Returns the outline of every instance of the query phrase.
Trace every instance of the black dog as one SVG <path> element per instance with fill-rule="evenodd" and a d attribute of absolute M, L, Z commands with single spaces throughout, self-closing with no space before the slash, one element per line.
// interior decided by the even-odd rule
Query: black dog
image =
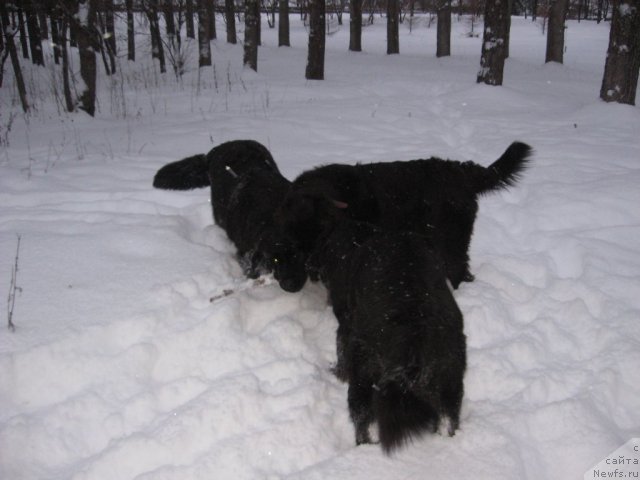
<path fill-rule="evenodd" d="M 164 166 L 156 173 L 153 184 L 155 188 L 182 190 L 211 186 L 211 199 L 214 221 L 225 230 L 230 240 L 236 245 L 239 260 L 247 276 L 254 279 L 262 273 L 272 272 L 283 290 L 292 292 L 300 290 L 306 281 L 304 257 L 289 239 L 283 237 L 273 224 L 273 213 L 289 191 L 291 183 L 281 175 L 271 153 L 260 143 L 250 140 L 238 140 L 224 143 L 215 147 L 207 154 L 196 155 Z"/>
<path fill-rule="evenodd" d="M 468 250 L 478 207 L 477 196 L 515 184 L 526 165 L 532 149 L 526 144 L 515 142 L 488 168 L 472 162 L 461 162 L 434 158 L 420 160 L 351 165 L 331 164 L 302 173 L 294 182 L 291 191 L 275 216 L 284 233 L 295 239 L 305 252 L 313 250 L 315 242 L 332 218 L 346 217 L 378 224 L 388 230 L 417 232 L 433 239 L 435 246 L 445 263 L 447 276 L 456 289 L 462 281 L 469 281 L 473 279 L 468 267 Z"/>
<path fill-rule="evenodd" d="M 459 425 L 459 416 L 463 393 L 463 378 L 466 367 L 466 340 L 463 331 L 463 317 L 449 289 L 444 265 L 427 239 L 413 232 L 385 232 L 365 222 L 340 221 L 309 258 L 310 272 L 319 276 L 328 288 L 335 313 L 339 322 L 337 339 L 338 361 L 336 372 L 338 377 L 349 382 L 348 401 L 351 418 L 355 427 L 357 444 L 370 442 L 368 428 L 373 421 L 377 422 L 381 446 L 388 453 L 426 431 L 436 431 L 443 417 L 449 420 L 448 434 L 453 436 Z"/>

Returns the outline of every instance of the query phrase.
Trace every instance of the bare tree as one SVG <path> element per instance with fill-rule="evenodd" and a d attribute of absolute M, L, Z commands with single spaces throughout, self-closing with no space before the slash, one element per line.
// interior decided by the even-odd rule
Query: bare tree
<path fill-rule="evenodd" d="M 569 5 L 569 0 L 551 0 L 548 16 L 546 54 L 545 63 L 554 62 L 563 63 L 564 45 L 565 21 Z"/>
<path fill-rule="evenodd" d="M 279 19 L 278 42 L 278 46 L 290 46 L 290 36 L 289 13 L 289 7 L 288 0 L 279 0 Z"/>
<path fill-rule="evenodd" d="M 450 46 L 451 44 L 451 0 L 441 0 L 437 10 L 437 48 L 436 55 L 437 57 L 450 56 L 451 52 Z"/>
<path fill-rule="evenodd" d="M 96 4 L 97 0 L 78 0 L 77 4 L 80 14 L 71 16 L 75 24 L 80 60 L 80 73 L 85 87 L 79 96 L 80 108 L 92 116 L 95 116 L 96 84 L 96 62 L 95 53 L 100 47 L 99 43 L 96 38 L 97 34 L 95 27 L 96 15 Z"/>
<path fill-rule="evenodd" d="M 614 0 L 609 43 L 600 95 L 602 99 L 608 102 L 614 102 L 635 105 L 635 100 L 640 67 L 640 0 Z"/>
<path fill-rule="evenodd" d="M 32 62 L 37 65 L 44 65 L 44 57 L 41 42 L 41 36 L 37 11 L 37 6 L 33 0 L 28 0 L 24 2 L 27 21 L 27 26 Z"/>
<path fill-rule="evenodd" d="M 245 22 L 244 45 L 244 56 L 243 61 L 245 66 L 247 66 L 257 72 L 258 47 L 259 43 L 259 30 L 258 25 L 260 16 L 256 14 L 259 12 L 259 0 L 245 0 Z"/>
<path fill-rule="evenodd" d="M 387 54 L 399 54 L 399 0 L 387 0 Z"/>
<path fill-rule="evenodd" d="M 128 56 L 128 60 L 135 61 L 135 34 L 134 21 L 133 4 L 133 0 L 126 0 L 127 28 L 127 36 Z"/>
<path fill-rule="evenodd" d="M 25 113 L 29 111 L 29 105 L 27 101 L 27 97 L 25 84 L 20 65 L 17 50 L 13 39 L 16 33 L 15 29 L 11 25 L 7 9 L 7 5 L 4 1 L 0 1 L 0 22 L 4 36 L 5 42 L 4 42 L 10 56 L 16 80 L 16 83 L 22 107 Z"/>
<path fill-rule="evenodd" d="M 361 41 L 362 35 L 362 8 L 363 0 L 350 0 L 350 37 L 349 50 L 360 52 L 362 49 Z"/>
<path fill-rule="evenodd" d="M 187 38 L 195 39 L 194 16 L 193 0 L 185 0 L 185 10 L 186 30 L 186 34 Z"/>
<path fill-rule="evenodd" d="M 326 7 L 325 0 L 309 0 L 309 19 L 310 25 L 308 49 L 308 60 L 305 75 L 307 79 L 316 80 L 324 80 L 324 75 L 325 43 L 326 39 L 325 35 L 325 19 Z"/>
<path fill-rule="evenodd" d="M 489 85 L 502 85 L 504 65 L 506 57 L 509 28 L 509 2 L 502 0 L 486 0 L 485 7 L 485 17 L 480 70 L 477 76 L 477 82 Z"/>
<path fill-rule="evenodd" d="M 208 66 L 212 65 L 211 51 L 209 37 L 209 28 L 208 12 L 206 6 L 206 0 L 197 0 L 198 31 L 199 57 L 199 67 Z"/>
<path fill-rule="evenodd" d="M 145 0 L 145 12 L 149 21 L 149 25 L 152 45 L 152 57 L 159 60 L 161 73 L 166 73 L 166 65 L 164 51 L 160 29 L 158 10 L 158 0 Z"/>
<path fill-rule="evenodd" d="M 225 0 L 225 14 L 226 24 L 227 42 L 231 44 L 236 44 L 237 42 L 236 30 L 235 19 L 235 4 L 234 0 Z"/>

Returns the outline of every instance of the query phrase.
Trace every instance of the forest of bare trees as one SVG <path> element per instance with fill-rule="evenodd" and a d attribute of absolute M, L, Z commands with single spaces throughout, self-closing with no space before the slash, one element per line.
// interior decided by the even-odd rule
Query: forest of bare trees
<path fill-rule="evenodd" d="M 134 22 L 135 16 L 143 16 L 151 43 L 151 56 L 158 62 L 160 74 L 166 74 L 168 65 L 176 76 L 182 75 L 185 65 L 183 42 L 185 38 L 197 39 L 199 68 L 212 65 L 211 41 L 217 38 L 215 16 L 224 19 L 227 43 L 237 43 L 237 25 L 244 25 L 244 65 L 257 71 L 262 15 L 266 15 L 269 27 L 278 26 L 278 46 L 289 46 L 289 14 L 302 15 L 309 31 L 308 58 L 305 74 L 307 79 L 320 80 L 324 78 L 325 36 L 328 16 L 335 16 L 341 24 L 343 12 L 351 12 L 349 50 L 362 51 L 362 24 L 383 20 L 387 22 L 387 54 L 401 54 L 397 25 L 411 20 L 418 11 L 437 17 L 437 57 L 450 55 L 452 15 L 483 16 L 485 25 L 477 81 L 492 85 L 502 85 L 504 63 L 509 53 L 510 16 L 517 14 L 533 20 L 543 18 L 547 37 L 546 62 L 563 62 L 565 20 L 611 21 L 611 34 L 600 96 L 603 100 L 634 104 L 640 65 L 640 0 L 513 0 L 507 3 L 496 0 L 306 0 L 224 0 L 114 0 L 2 0 L 0 4 L 0 18 L 3 33 L 0 37 L 0 88 L 5 74 L 11 64 L 23 111 L 30 109 L 21 68 L 25 61 L 44 67 L 43 42 L 48 40 L 53 46 L 53 60 L 62 73 L 65 106 L 68 111 L 80 109 L 94 116 L 99 61 L 105 75 L 113 75 L 117 68 L 116 56 L 125 57 L 122 45 L 126 45 L 126 58 L 133 63 L 137 58 L 134 39 L 140 24 Z M 72 52 L 79 58 L 79 76 L 70 71 L 69 57 Z M 126 32 L 126 40 L 118 37 L 116 32 Z"/>

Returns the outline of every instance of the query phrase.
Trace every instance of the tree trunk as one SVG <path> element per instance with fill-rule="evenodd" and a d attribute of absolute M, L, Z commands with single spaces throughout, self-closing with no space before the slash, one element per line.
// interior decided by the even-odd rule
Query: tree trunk
<path fill-rule="evenodd" d="M 399 0 L 387 0 L 387 54 L 399 54 Z"/>
<path fill-rule="evenodd" d="M 117 52 L 116 49 L 115 24 L 114 11 L 114 0 L 104 0 L 105 17 L 106 33 L 104 42 L 109 56 L 111 71 L 113 75 L 116 71 L 116 63 L 115 61 Z"/>
<path fill-rule="evenodd" d="M 152 44 L 152 57 L 158 59 L 160 64 L 160 73 L 166 73 L 166 65 L 164 51 L 159 24 L 158 9 L 158 0 L 149 0 L 146 11 L 150 26 L 150 32 Z"/>
<path fill-rule="evenodd" d="M 245 22 L 244 45 L 244 56 L 243 61 L 245 66 L 247 66 L 257 72 L 258 45 L 259 41 L 258 23 L 259 19 L 256 15 L 257 6 L 259 5 L 259 0 L 245 0 Z"/>
<path fill-rule="evenodd" d="M 236 30 L 235 19 L 235 4 L 234 0 L 225 0 L 225 14 L 226 24 L 227 42 L 231 44 L 236 44 L 237 42 Z"/>
<path fill-rule="evenodd" d="M 362 51 L 362 46 L 361 42 L 362 34 L 362 6 L 363 0 L 350 0 L 350 37 L 349 50 L 358 52 Z"/>
<path fill-rule="evenodd" d="M 52 7 L 49 11 L 50 20 L 51 26 L 51 37 L 53 49 L 54 57 L 54 62 L 57 66 L 60 64 L 61 54 L 61 35 L 59 31 L 60 19 L 61 16 L 59 7 L 57 5 Z"/>
<path fill-rule="evenodd" d="M 85 111 L 91 116 L 95 116 L 96 82 L 96 60 L 95 53 L 97 49 L 95 38 L 95 27 L 96 13 L 95 2 L 98 0 L 78 0 L 80 12 L 77 16 L 78 20 L 76 31 L 80 60 L 80 73 L 84 84 L 84 88 L 79 97 L 80 104 L 79 108 Z"/>
<path fill-rule="evenodd" d="M 640 0 L 614 0 L 613 7 L 609 44 L 600 94 L 600 98 L 608 102 L 616 102 L 626 104 L 635 105 L 635 100 L 640 67 Z"/>
<path fill-rule="evenodd" d="M 32 62 L 35 64 L 44 66 L 44 57 L 41 42 L 41 37 L 40 28 L 38 22 L 38 17 L 35 4 L 33 0 L 25 1 L 25 10 L 27 22 L 27 26 Z"/>
<path fill-rule="evenodd" d="M 509 25 L 509 2 L 502 0 L 486 0 L 485 9 L 485 17 L 481 61 L 481 67 L 477 77 L 477 82 L 489 85 L 502 85 L 504 65 L 506 57 Z"/>
<path fill-rule="evenodd" d="M 127 26 L 127 36 L 128 56 L 128 60 L 135 61 L 135 34 L 134 21 L 133 4 L 133 0 L 126 0 Z"/>
<path fill-rule="evenodd" d="M 193 0 L 186 0 L 185 5 L 186 34 L 187 38 L 195 39 L 194 17 Z"/>
<path fill-rule="evenodd" d="M 18 23 L 19 27 L 21 48 L 24 60 L 30 58 L 28 51 L 28 42 L 26 29 L 24 20 L 23 11 L 19 5 L 16 12 L 18 19 Z"/>
<path fill-rule="evenodd" d="M 213 40 L 217 38 L 216 26 L 215 21 L 215 0 L 206 0 L 207 16 L 209 24 L 208 23 L 209 40 Z"/>
<path fill-rule="evenodd" d="M 437 57 L 450 56 L 451 52 L 450 48 L 451 42 L 451 0 L 444 0 L 439 7 L 437 13 L 437 48 L 436 55 Z"/>
<path fill-rule="evenodd" d="M 29 107 L 27 99 L 26 88 L 19 61 L 18 53 L 13 40 L 15 34 L 15 30 L 11 26 L 5 3 L 4 1 L 0 1 L 0 23 L 4 32 L 5 44 L 10 56 L 16 80 L 16 85 L 18 89 L 20 99 L 23 110 L 25 113 L 29 111 Z"/>
<path fill-rule="evenodd" d="M 565 20 L 568 8 L 568 0 L 552 0 L 550 6 L 548 18 L 546 53 L 545 63 L 554 62 L 563 63 L 564 45 Z"/>
<path fill-rule="evenodd" d="M 71 112 L 75 110 L 75 106 L 71 92 L 68 55 L 67 44 L 67 39 L 68 23 L 67 18 L 63 16 L 61 21 L 60 44 L 62 63 L 63 85 L 63 89 L 67 111 Z"/>
<path fill-rule="evenodd" d="M 197 3 L 198 29 L 199 59 L 199 67 L 208 66 L 212 65 L 211 51 L 209 39 L 209 28 L 208 14 L 206 6 L 206 0 L 198 0 Z"/>
<path fill-rule="evenodd" d="M 306 78 L 312 80 L 324 80 L 325 36 L 325 8 L 326 10 L 325 0 L 309 0 L 309 15 L 310 27 L 308 49 L 308 62 L 306 68 Z"/>
<path fill-rule="evenodd" d="M 289 13 L 289 7 L 288 0 L 279 0 L 279 19 L 278 42 L 278 46 L 290 46 L 290 36 Z"/>

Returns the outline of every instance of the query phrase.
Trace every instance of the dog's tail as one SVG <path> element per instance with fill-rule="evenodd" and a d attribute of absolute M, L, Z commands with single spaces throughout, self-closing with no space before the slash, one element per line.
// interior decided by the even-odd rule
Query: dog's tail
<path fill-rule="evenodd" d="M 532 148 L 527 144 L 520 142 L 513 142 L 506 150 L 500 158 L 484 169 L 481 180 L 476 184 L 476 193 L 481 194 L 490 192 L 494 190 L 506 188 L 515 185 L 528 165 L 531 156 L 533 152 Z"/>
<path fill-rule="evenodd" d="M 379 436 L 380 443 L 385 453 L 389 454 L 409 442 L 414 438 L 418 437 L 427 432 L 435 432 L 439 424 L 439 416 L 435 409 L 426 401 L 420 398 L 411 391 L 396 381 L 392 381 L 380 388 L 379 394 L 375 403 L 375 414 L 378 422 Z"/>
<path fill-rule="evenodd" d="M 203 154 L 199 154 L 170 163 L 159 169 L 154 178 L 153 182 L 153 186 L 158 189 L 179 190 L 187 190 L 206 187 L 210 185 L 207 156 Z"/>

